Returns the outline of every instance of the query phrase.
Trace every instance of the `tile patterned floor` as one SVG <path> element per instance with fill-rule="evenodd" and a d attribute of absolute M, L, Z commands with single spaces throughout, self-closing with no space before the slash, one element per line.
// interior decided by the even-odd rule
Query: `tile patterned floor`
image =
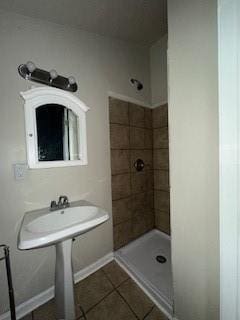
<path fill-rule="evenodd" d="M 116 262 L 112 261 L 101 269 L 91 275 L 77 284 L 75 287 L 76 313 L 76 319 L 87 320 L 167 320 L 167 319 L 152 302 L 126 273 L 120 268 Z M 30 314 L 21 319 L 23 320 L 55 320 L 55 311 L 54 300 L 52 300 L 35 310 Z"/>

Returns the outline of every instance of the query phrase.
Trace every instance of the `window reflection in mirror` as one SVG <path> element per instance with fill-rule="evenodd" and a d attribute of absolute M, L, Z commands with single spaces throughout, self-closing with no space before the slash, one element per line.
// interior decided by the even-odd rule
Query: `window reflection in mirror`
<path fill-rule="evenodd" d="M 78 120 L 76 114 L 71 110 L 62 105 L 54 104 L 47 104 L 36 108 L 36 118 L 38 149 L 38 161 L 50 161 L 73 160 L 79 160 L 79 151 L 78 144 L 79 146 L 78 135 Z"/>

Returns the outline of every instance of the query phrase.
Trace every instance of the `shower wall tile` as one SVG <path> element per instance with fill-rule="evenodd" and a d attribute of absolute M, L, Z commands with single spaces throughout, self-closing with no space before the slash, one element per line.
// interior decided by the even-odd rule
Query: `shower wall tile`
<path fill-rule="evenodd" d="M 114 149 L 129 149 L 130 146 L 129 141 L 129 127 L 127 126 L 115 124 L 111 124 L 110 127 L 110 140 L 111 148 Z"/>
<path fill-rule="evenodd" d="M 151 191 L 147 191 L 145 192 L 139 193 L 131 196 L 131 210 L 133 215 L 137 215 L 142 213 L 151 212 L 151 213 L 153 212 L 154 204 L 153 192 Z"/>
<path fill-rule="evenodd" d="M 152 128 L 152 110 L 149 108 L 144 108 L 145 116 L 145 128 Z"/>
<path fill-rule="evenodd" d="M 161 210 L 155 210 L 155 224 L 156 228 L 163 232 L 164 232 L 170 235 L 170 215 L 168 213 L 160 211 Z"/>
<path fill-rule="evenodd" d="M 171 212 L 170 211 L 170 196 L 169 191 L 155 190 L 154 197 L 154 201 L 155 209 L 163 211 L 167 213 Z"/>
<path fill-rule="evenodd" d="M 131 191 L 130 174 L 121 174 L 117 175 L 113 175 L 112 178 L 112 199 L 115 200 L 128 197 L 129 195 L 130 197 Z"/>
<path fill-rule="evenodd" d="M 154 216 L 149 214 L 145 214 L 141 215 L 135 215 L 133 218 L 133 222 L 132 227 L 133 229 L 132 234 L 134 239 L 153 229 L 154 225 Z"/>
<path fill-rule="evenodd" d="M 130 148 L 133 149 L 144 149 L 145 145 L 144 144 L 145 134 L 145 130 L 144 128 L 130 127 Z"/>
<path fill-rule="evenodd" d="M 153 116 L 152 114 L 153 120 L 153 128 L 167 127 L 168 125 L 168 106 L 169 105 L 165 104 L 153 109 Z"/>
<path fill-rule="evenodd" d="M 168 148 L 169 143 L 168 140 L 168 127 L 161 127 L 163 128 L 158 128 L 153 130 L 153 141 L 154 149 L 161 148 Z"/>
<path fill-rule="evenodd" d="M 109 113 L 110 123 L 115 123 L 129 125 L 129 109 L 128 102 L 124 101 L 114 98 L 110 97 L 109 100 Z"/>
<path fill-rule="evenodd" d="M 159 190 L 169 190 L 169 171 L 167 170 L 154 170 L 154 189 Z"/>
<path fill-rule="evenodd" d="M 169 168 L 169 150 L 167 149 L 154 149 L 153 156 L 154 165 L 154 169 L 163 169 L 168 170 Z"/>
<path fill-rule="evenodd" d="M 112 197 L 112 203 L 114 242 L 114 248 L 115 250 L 125 245 L 133 239 L 147 232 L 153 228 L 155 223 L 154 208 L 154 192 L 153 188 L 154 182 L 153 159 L 153 147 L 152 110 L 132 103 L 128 103 L 114 98 L 109 98 L 109 105 L 110 137 L 111 143 Z M 137 159 L 142 159 L 145 164 L 144 170 L 140 172 L 136 171 L 134 164 Z"/>
<path fill-rule="evenodd" d="M 132 103 L 129 103 L 129 110 L 130 126 L 141 127 L 145 127 L 145 114 L 144 110 L 145 108 Z"/>
<path fill-rule="evenodd" d="M 167 104 L 154 108 L 153 113 L 153 157 L 154 179 L 154 201 L 155 223 L 155 227 L 164 232 L 170 234 L 170 204 L 169 181 L 169 150 L 168 127 L 168 108 Z"/>
<path fill-rule="evenodd" d="M 132 219 L 125 222 L 119 224 L 113 227 L 113 233 L 114 245 L 114 249 L 116 250 L 123 246 L 127 244 L 133 239 L 132 232 Z"/>
<path fill-rule="evenodd" d="M 111 169 L 112 175 L 113 175 L 121 173 L 125 173 L 130 172 L 130 150 L 121 150 L 115 149 L 111 151 Z"/>
<path fill-rule="evenodd" d="M 152 129 L 145 129 L 144 134 L 144 145 L 145 149 L 149 149 L 152 150 L 153 146 L 153 133 Z"/>
<path fill-rule="evenodd" d="M 113 225 L 116 225 L 123 222 L 131 219 L 132 217 L 132 201 L 131 197 L 127 197 L 129 198 L 126 198 L 118 200 L 113 200 L 112 205 L 113 223 Z"/>
<path fill-rule="evenodd" d="M 140 193 L 144 191 L 147 191 L 146 181 L 147 177 L 146 176 L 146 172 L 142 171 L 140 172 L 135 172 L 131 174 L 131 182 L 132 194 L 135 194 Z"/>

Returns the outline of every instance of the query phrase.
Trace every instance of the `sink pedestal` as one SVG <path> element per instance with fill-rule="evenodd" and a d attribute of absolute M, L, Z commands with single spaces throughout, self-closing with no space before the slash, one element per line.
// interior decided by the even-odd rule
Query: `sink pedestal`
<path fill-rule="evenodd" d="M 73 274 L 72 263 L 72 238 L 67 240 L 63 241 L 56 244 L 56 261 L 55 284 L 55 295 L 57 311 L 57 320 L 75 320 L 75 313 L 74 290 Z"/>

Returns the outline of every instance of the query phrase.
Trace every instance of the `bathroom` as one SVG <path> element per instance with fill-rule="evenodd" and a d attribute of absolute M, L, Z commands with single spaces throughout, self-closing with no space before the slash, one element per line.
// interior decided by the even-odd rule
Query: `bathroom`
<path fill-rule="evenodd" d="M 184 0 L 182 7 L 177 0 L 128 1 L 124 4 L 119 1 L 31 1 L 27 0 L 15 1 L 3 0 L 0 4 L 1 75 L 0 80 L 0 139 L 1 143 L 0 164 L 1 188 L 0 217 L 0 244 L 7 244 L 10 248 L 11 268 L 17 319 L 32 320 L 56 319 L 53 299 L 54 295 L 56 252 L 55 245 L 44 246 L 33 250 L 19 250 L 19 233 L 25 212 L 48 207 L 62 195 L 66 195 L 70 204 L 80 200 L 88 201 L 109 214 L 108 219 L 89 231 L 74 237 L 72 244 L 72 261 L 75 284 L 75 319 L 147 319 L 170 319 L 187 320 L 219 319 L 219 215 L 218 190 L 219 186 L 218 163 L 219 159 L 217 41 L 217 0 L 208 2 Z M 74 96 L 72 110 L 77 104 L 81 110 L 78 116 L 84 120 L 80 127 L 84 158 L 83 163 L 45 166 L 35 166 L 32 156 L 36 152 L 30 146 L 27 129 L 26 105 L 32 106 L 27 92 L 41 88 L 53 90 L 54 76 L 44 84 L 22 77 L 18 68 L 31 60 L 34 67 L 45 71 L 56 70 L 57 78 L 73 76 L 78 88 L 75 92 L 60 89 L 64 98 Z M 4 261 L 0 261 L 0 320 L 10 320 L 8 286 Z"/>

